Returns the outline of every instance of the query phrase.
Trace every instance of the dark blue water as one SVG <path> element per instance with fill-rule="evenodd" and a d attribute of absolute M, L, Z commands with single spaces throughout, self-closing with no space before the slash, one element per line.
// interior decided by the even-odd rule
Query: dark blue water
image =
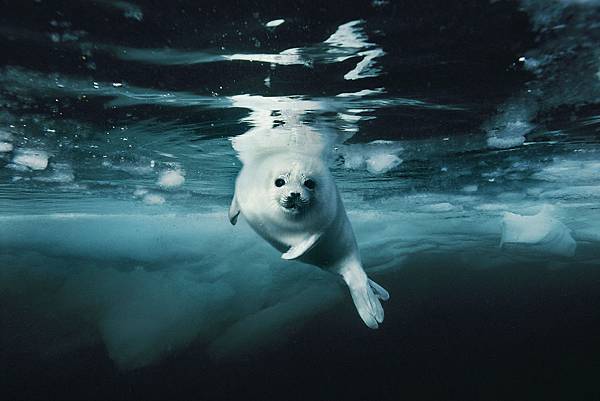
<path fill-rule="evenodd" d="M 0 0 L 0 397 L 4 399 L 89 399 L 190 398 L 213 399 L 552 399 L 579 400 L 599 399 L 600 336 L 600 3 L 594 0 L 287 2 L 27 1 Z M 285 261 L 242 220 L 233 228 L 226 216 L 243 155 L 232 148 L 232 139 L 264 137 L 256 146 L 279 147 L 294 120 L 318 137 L 352 223 L 367 274 L 390 291 L 383 324 L 376 332 L 363 325 L 340 278 L 308 265 Z M 268 134 L 284 132 L 275 142 Z"/>

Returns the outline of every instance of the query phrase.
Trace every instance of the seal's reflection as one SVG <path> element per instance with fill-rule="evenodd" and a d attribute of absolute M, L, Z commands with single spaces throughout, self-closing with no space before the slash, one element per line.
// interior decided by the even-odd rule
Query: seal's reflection
<path fill-rule="evenodd" d="M 353 230 L 347 216 L 333 178 L 327 166 L 328 148 L 328 138 L 309 125 L 301 121 L 302 113 L 295 104 L 295 109 L 278 111 L 254 110 L 250 118 L 255 127 L 232 140 L 233 145 L 244 165 L 236 180 L 235 191 L 229 212 L 230 222 L 235 225 L 240 213 L 257 233 L 282 253 L 282 259 L 301 261 L 341 275 L 348 287 L 359 315 L 370 328 L 377 328 L 385 316 L 380 301 L 389 299 L 387 291 L 367 277 L 363 269 Z"/>

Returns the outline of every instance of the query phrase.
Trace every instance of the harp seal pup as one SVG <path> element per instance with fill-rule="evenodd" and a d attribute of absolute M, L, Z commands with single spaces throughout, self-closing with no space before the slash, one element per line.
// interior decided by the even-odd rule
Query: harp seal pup
<path fill-rule="evenodd" d="M 301 261 L 341 275 L 347 285 L 359 315 L 368 327 L 375 329 L 383 322 L 384 313 L 380 300 L 389 300 L 389 294 L 384 288 L 368 278 L 362 266 L 361 259 L 353 231 L 331 173 L 321 158 L 302 153 L 275 152 L 250 160 L 246 160 L 236 180 L 234 196 L 229 211 L 230 223 L 235 225 L 240 214 L 244 216 L 251 227 L 262 237 L 282 253 L 282 259 Z"/>

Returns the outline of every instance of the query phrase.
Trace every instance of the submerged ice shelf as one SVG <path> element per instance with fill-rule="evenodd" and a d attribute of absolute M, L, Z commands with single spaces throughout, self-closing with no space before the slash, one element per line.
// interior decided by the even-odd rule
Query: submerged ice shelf
<path fill-rule="evenodd" d="M 5 215 L 0 218 L 0 237 L 3 265 L 0 287 L 11 307 L 17 307 L 22 300 L 15 295 L 34 281 L 45 290 L 31 293 L 39 312 L 49 309 L 57 316 L 63 316 L 98 333 L 97 337 L 85 341 L 102 341 L 115 361 L 123 368 L 134 368 L 155 362 L 164 355 L 196 341 L 207 343 L 210 354 L 216 358 L 225 358 L 262 349 L 276 337 L 280 341 L 307 320 L 340 304 L 346 294 L 334 278 L 315 268 L 303 264 L 286 265 L 270 247 L 257 239 L 243 221 L 235 230 L 228 224 L 225 204 L 202 213 L 170 211 L 168 203 L 155 205 L 150 213 L 133 200 L 127 200 L 126 213 L 60 213 L 36 215 Z M 572 261 L 600 264 L 598 209 L 584 213 L 575 207 L 551 211 L 534 203 L 508 201 L 494 208 L 482 208 L 482 199 L 471 195 L 423 194 L 414 196 L 386 198 L 378 203 L 356 207 L 357 202 L 349 199 L 349 216 L 355 229 L 367 273 L 381 281 L 410 261 L 436 255 L 475 268 L 496 268 L 516 257 L 535 263 L 546 260 L 556 266 L 555 254 Z M 498 246 L 520 243 L 526 250 Z M 576 252 L 573 236 L 582 242 Z M 575 228 L 572 237 L 567 226 Z M 554 217 L 559 212 L 561 222 Z"/>

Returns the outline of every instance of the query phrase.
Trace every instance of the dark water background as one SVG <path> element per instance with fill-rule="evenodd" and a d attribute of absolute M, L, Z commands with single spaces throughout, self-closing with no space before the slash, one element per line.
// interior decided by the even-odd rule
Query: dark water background
<path fill-rule="evenodd" d="M 15 148 L 0 154 L 0 397 L 4 399 L 322 399 L 367 400 L 400 399 L 583 400 L 600 398 L 600 117 L 600 4 L 595 1 L 260 1 L 5 1 L 0 2 L 0 135 Z M 302 107 L 302 100 L 319 102 L 308 113 L 318 126 L 340 136 L 332 169 L 354 226 L 367 271 L 391 292 L 384 325 L 375 332 L 364 327 L 342 285 L 331 276 L 300 265 L 287 266 L 246 227 L 229 228 L 225 216 L 239 164 L 228 140 L 262 122 L 251 114 L 276 110 L 272 99 Z M 578 247 L 574 253 L 556 251 L 562 239 L 537 247 L 499 248 L 504 212 L 535 216 L 545 204 L 553 207 L 553 216 L 567 227 Z M 362 45 L 327 46 L 326 39 L 353 20 Z M 42 151 L 48 166 L 40 171 L 14 161 L 21 149 Z M 161 171 L 184 171 L 185 184 L 171 190 L 156 183 Z M 378 55 L 358 79 L 344 78 L 370 51 Z M 288 49 L 300 49 L 285 61 L 264 58 Z M 282 18 L 285 22 L 269 29 L 266 22 Z M 379 170 L 368 162 L 385 162 Z"/>

